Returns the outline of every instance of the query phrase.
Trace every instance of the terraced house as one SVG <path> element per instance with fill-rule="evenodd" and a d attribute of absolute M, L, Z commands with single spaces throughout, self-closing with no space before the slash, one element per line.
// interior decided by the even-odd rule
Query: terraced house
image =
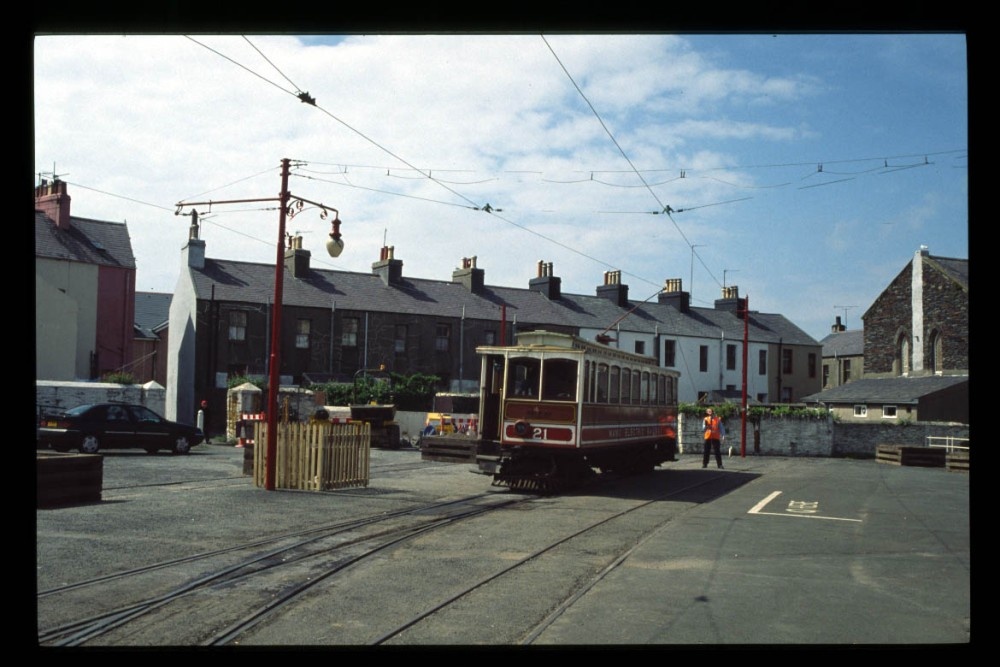
<path fill-rule="evenodd" d="M 370 273 L 316 269 L 310 265 L 311 253 L 293 236 L 284 256 L 279 376 L 282 385 L 297 385 L 334 378 L 349 381 L 359 369 L 383 367 L 398 374 L 426 373 L 441 377 L 441 391 L 478 391 L 479 362 L 475 347 L 513 342 L 519 331 L 542 329 L 607 340 L 609 345 L 652 356 L 661 364 L 681 371 L 680 400 L 686 402 L 738 395 L 742 382 L 744 331 L 748 336 L 748 396 L 756 402 L 791 402 L 820 389 L 821 345 L 784 317 L 751 310 L 744 322 L 745 298 L 739 298 L 738 287 L 729 286 L 711 308 L 692 307 L 679 279 L 667 280 L 655 303 L 631 301 L 618 271 L 606 271 L 592 295 L 565 294 L 550 262 L 526 267 L 526 288 L 489 286 L 475 256 L 463 257 L 448 281 L 407 277 L 393 246 L 379 249 Z M 180 276 L 170 304 L 166 416 L 180 420 L 190 418 L 201 399 L 222 407 L 229 376 L 244 375 L 267 377 L 275 266 L 210 257 L 195 225 L 182 253 Z"/>

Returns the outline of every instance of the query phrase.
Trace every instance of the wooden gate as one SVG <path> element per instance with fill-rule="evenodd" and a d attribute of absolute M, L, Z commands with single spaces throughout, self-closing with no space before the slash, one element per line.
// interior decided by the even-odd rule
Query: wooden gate
<path fill-rule="evenodd" d="M 326 422 L 308 423 L 277 423 L 275 482 L 275 488 L 322 491 L 343 488 L 368 486 L 370 475 L 370 425 L 366 423 L 332 424 Z M 266 470 L 265 466 L 267 422 L 257 422 L 255 426 L 254 469 L 254 484 L 258 487 L 266 486 Z"/>

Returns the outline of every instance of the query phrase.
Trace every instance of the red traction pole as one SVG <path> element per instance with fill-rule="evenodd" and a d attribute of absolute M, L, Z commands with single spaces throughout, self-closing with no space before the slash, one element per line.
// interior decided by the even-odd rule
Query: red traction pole
<path fill-rule="evenodd" d="M 741 457 L 745 459 L 746 453 L 746 427 L 748 406 L 747 389 L 748 340 L 749 302 L 748 296 L 745 296 L 743 310 L 744 328 L 743 351 L 742 385 L 741 428 Z"/>

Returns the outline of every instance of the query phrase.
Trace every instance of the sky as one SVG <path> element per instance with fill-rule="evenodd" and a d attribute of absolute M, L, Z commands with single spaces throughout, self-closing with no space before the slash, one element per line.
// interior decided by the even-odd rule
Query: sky
<path fill-rule="evenodd" d="M 173 292 L 194 207 L 199 212 L 207 257 L 274 264 L 277 252 L 282 159 L 290 159 L 289 191 L 306 202 L 286 223 L 319 268 L 369 273 L 383 246 L 391 246 L 405 277 L 448 281 L 465 258 L 475 257 L 488 285 L 527 288 L 541 261 L 551 265 L 565 293 L 593 295 L 608 271 L 619 270 L 632 301 L 654 300 L 667 279 L 680 278 L 695 307 L 712 307 L 725 286 L 736 286 L 755 311 L 782 314 L 819 342 L 838 318 L 850 329 L 862 328 L 861 316 L 923 245 L 935 256 L 968 258 L 969 237 L 967 44 L 964 34 L 557 34 L 194 35 L 36 35 L 34 41 L 34 181 L 55 175 L 67 182 L 74 216 L 127 223 L 136 260 L 137 291 Z M 323 247 L 332 225 L 315 203 L 338 211 L 345 248 L 336 260 Z"/>

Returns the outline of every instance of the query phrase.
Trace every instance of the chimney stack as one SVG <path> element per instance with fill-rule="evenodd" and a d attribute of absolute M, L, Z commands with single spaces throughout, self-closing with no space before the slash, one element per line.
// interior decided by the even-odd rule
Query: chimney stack
<path fill-rule="evenodd" d="M 459 283 L 466 287 L 470 292 L 477 294 L 481 293 L 484 288 L 484 270 L 476 267 L 477 257 L 475 256 L 469 258 L 462 258 L 462 267 L 457 269 L 453 272 L 452 283 Z"/>
<path fill-rule="evenodd" d="M 722 298 L 715 301 L 715 309 L 731 312 L 741 319 L 745 316 L 746 300 L 739 298 L 738 286 L 733 285 L 731 286 L 726 286 L 722 288 Z"/>
<path fill-rule="evenodd" d="M 839 333 L 845 331 L 846 327 L 842 324 L 840 316 L 836 316 L 836 320 L 834 324 L 831 329 L 831 333 Z"/>
<path fill-rule="evenodd" d="M 373 273 L 380 276 L 383 282 L 387 286 L 395 286 L 402 283 L 402 261 L 394 258 L 394 246 L 383 246 L 380 251 L 380 260 L 372 265 Z"/>
<path fill-rule="evenodd" d="M 538 263 L 538 272 L 537 277 L 533 278 L 529 281 L 529 289 L 535 291 L 541 292 L 550 300 L 557 300 L 561 298 L 561 279 L 553 275 L 553 262 L 545 263 L 542 259 Z"/>
<path fill-rule="evenodd" d="M 621 283 L 621 271 L 618 270 L 604 272 L 604 284 L 597 287 L 596 295 L 610 300 L 620 307 L 624 307 L 628 305 L 628 286 Z"/>
<path fill-rule="evenodd" d="M 302 236 L 291 236 L 289 240 L 289 246 L 285 251 L 285 255 L 284 260 L 286 269 L 291 273 L 293 277 L 301 279 L 306 277 L 309 274 L 311 253 L 310 251 L 302 248 Z"/>
<path fill-rule="evenodd" d="M 658 303 L 670 305 L 677 309 L 680 313 L 688 313 L 690 310 L 690 294 L 682 290 L 682 280 L 679 278 L 665 280 L 665 284 L 663 289 L 658 296 Z"/>
<path fill-rule="evenodd" d="M 59 229 L 70 229 L 70 205 L 71 199 L 66 190 L 66 182 L 56 179 L 50 183 L 44 179 L 35 189 L 35 210 L 42 212 L 54 221 Z"/>

